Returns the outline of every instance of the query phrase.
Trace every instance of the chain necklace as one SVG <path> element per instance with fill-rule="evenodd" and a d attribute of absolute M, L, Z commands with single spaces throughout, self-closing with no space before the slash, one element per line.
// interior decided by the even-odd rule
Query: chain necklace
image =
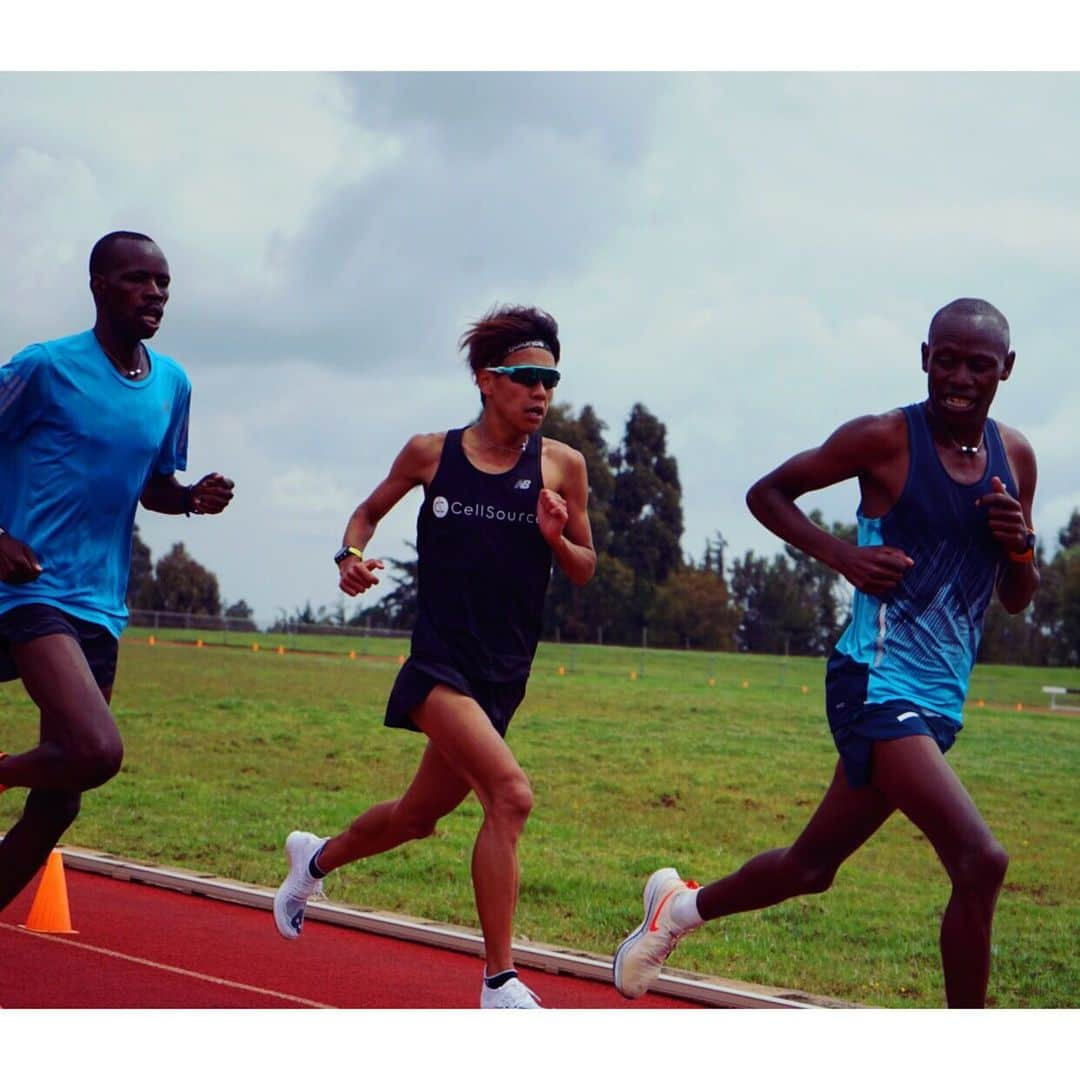
<path fill-rule="evenodd" d="M 474 436 L 484 447 L 488 449 L 505 453 L 519 454 L 524 452 L 527 447 L 528 441 L 527 435 L 519 446 L 510 446 L 510 447 L 492 442 L 479 434 L 477 427 L 473 426 L 470 430 L 472 431 Z"/>
<path fill-rule="evenodd" d="M 137 361 L 134 369 L 130 368 L 116 357 L 99 339 L 98 343 L 105 354 L 118 370 L 129 379 L 134 379 L 139 377 L 143 372 L 143 359 L 146 351 L 140 342 L 138 348 Z"/>
<path fill-rule="evenodd" d="M 962 443 L 950 434 L 947 435 L 951 444 L 964 455 L 968 457 L 973 457 L 979 453 L 983 448 L 985 437 L 985 426 L 980 432 L 978 441 L 974 446 Z M 925 411 L 932 420 L 937 416 L 928 405 Z M 931 422 L 931 431 L 934 425 Z"/>
<path fill-rule="evenodd" d="M 980 434 L 977 444 L 973 446 L 963 444 L 950 435 L 950 440 L 959 451 L 966 456 L 974 456 L 978 454 L 983 447 L 984 443 L 985 429 Z"/>

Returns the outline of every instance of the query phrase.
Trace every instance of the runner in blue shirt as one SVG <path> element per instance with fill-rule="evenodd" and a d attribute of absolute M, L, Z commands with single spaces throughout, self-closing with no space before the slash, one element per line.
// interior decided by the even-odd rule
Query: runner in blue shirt
<path fill-rule="evenodd" d="M 185 488 L 174 475 L 186 467 L 190 382 L 178 363 L 143 344 L 159 329 L 171 284 L 168 264 L 156 244 L 144 234 L 124 231 L 104 235 L 92 248 L 89 270 L 97 317 L 93 330 L 27 347 L 0 370 L 0 681 L 20 678 L 40 712 L 40 743 L 28 752 L 0 756 L 0 788 L 30 788 L 22 816 L 0 843 L 0 910 L 23 889 L 78 813 L 82 792 L 107 782 L 120 768 L 123 744 L 109 705 L 115 673 L 119 638 L 128 617 L 125 601 L 136 505 L 165 514 L 219 514 L 232 498 L 233 482 L 214 472 Z"/>
<path fill-rule="evenodd" d="M 952 1008 L 984 1006 L 990 969 L 991 923 L 1008 858 L 944 756 L 961 729 L 961 714 L 987 605 L 995 588 L 1004 607 L 1013 614 L 1028 606 L 1038 584 L 1031 513 L 1036 480 L 1036 458 L 1024 435 L 987 417 L 999 384 L 1011 376 L 1014 360 L 1007 319 L 985 300 L 953 301 L 934 315 L 921 355 L 929 396 L 920 404 L 849 421 L 817 448 L 794 456 L 755 484 L 746 497 L 752 513 L 778 536 L 842 574 L 856 589 L 851 620 L 828 663 L 825 692 L 828 721 L 840 756 L 831 785 L 804 831 L 791 846 L 761 853 L 730 875 L 700 889 L 669 867 L 653 873 L 645 888 L 645 920 L 619 945 L 613 966 L 616 985 L 628 998 L 644 994 L 680 937 L 708 920 L 828 889 L 840 865 L 898 809 L 929 837 L 952 882 L 940 935 L 947 1001 Z M 848 543 L 815 526 L 795 504 L 797 497 L 853 477 L 861 484 L 857 546 Z"/>

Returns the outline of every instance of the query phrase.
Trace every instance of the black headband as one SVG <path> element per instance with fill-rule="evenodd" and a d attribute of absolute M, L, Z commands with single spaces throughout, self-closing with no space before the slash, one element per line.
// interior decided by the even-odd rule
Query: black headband
<path fill-rule="evenodd" d="M 554 356 L 554 351 L 550 345 L 546 342 L 541 340 L 530 340 L 513 345 L 504 351 L 502 355 L 502 360 L 516 352 L 531 348 L 540 348 L 552 353 Z"/>

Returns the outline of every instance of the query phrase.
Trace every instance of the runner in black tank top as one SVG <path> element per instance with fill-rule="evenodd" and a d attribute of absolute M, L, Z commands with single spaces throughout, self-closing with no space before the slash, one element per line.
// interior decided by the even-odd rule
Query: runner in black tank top
<path fill-rule="evenodd" d="M 468 460 L 461 446 L 462 430 L 452 430 L 446 436 L 439 465 L 417 519 L 417 547 L 419 559 L 418 612 L 411 653 L 418 662 L 448 662 L 488 681 L 507 682 L 527 677 L 540 634 L 543 603 L 551 572 L 551 550 L 537 527 L 536 500 L 543 486 L 540 465 L 541 435 L 531 434 L 516 464 L 503 473 L 482 472 Z"/>
<path fill-rule="evenodd" d="M 522 698 L 540 632 L 544 598 L 553 562 L 577 585 L 586 584 L 596 569 L 587 509 L 588 483 L 583 455 L 539 432 L 558 378 L 559 334 L 553 318 L 533 308 L 500 308 L 475 324 L 462 339 L 484 407 L 480 420 L 469 428 L 413 437 L 397 457 L 387 477 L 353 513 L 337 556 L 342 590 L 353 597 L 377 583 L 382 562 L 362 554 L 379 520 L 412 488 L 423 485 L 426 496 L 418 518 L 418 610 L 410 657 L 398 674 L 388 702 L 386 724 L 421 731 L 429 740 L 415 777 L 402 797 L 372 807 L 329 841 L 311 833 L 292 832 L 285 842 L 291 871 L 274 899 L 275 923 L 285 938 L 299 937 L 306 903 L 325 873 L 347 863 L 432 834 L 438 820 L 475 792 L 485 815 L 472 855 L 471 867 L 487 961 L 481 992 L 481 1007 L 537 1008 L 537 1001 L 512 968 L 512 924 L 518 890 L 517 841 L 533 804 L 529 783 L 502 736 Z"/>

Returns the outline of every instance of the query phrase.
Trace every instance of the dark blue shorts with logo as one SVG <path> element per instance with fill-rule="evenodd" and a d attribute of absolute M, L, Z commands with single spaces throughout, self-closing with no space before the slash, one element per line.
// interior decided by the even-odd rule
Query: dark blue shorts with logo
<path fill-rule="evenodd" d="M 65 634 L 78 641 L 97 684 L 103 689 L 111 687 L 115 679 L 118 651 L 118 640 L 105 627 L 82 619 L 49 605 L 37 603 L 31 603 L 18 606 L 0 614 L 0 682 L 19 678 L 19 673 L 10 648 L 52 634 Z"/>
<path fill-rule="evenodd" d="M 842 761 L 848 782 L 853 789 L 870 784 L 874 743 L 915 735 L 932 737 L 943 754 L 951 748 L 961 727 L 959 722 L 906 699 L 894 699 L 879 703 L 866 703 L 869 668 L 844 654 L 834 651 L 828 661 L 826 679 L 826 710 L 831 732 Z"/>
<path fill-rule="evenodd" d="M 448 663 L 423 660 L 410 657 L 399 671 L 388 701 L 384 720 L 385 726 L 420 731 L 410 716 L 424 701 L 435 686 L 443 684 L 475 700 L 483 710 L 500 736 L 504 737 L 514 713 L 525 696 L 527 678 L 504 682 L 494 682 L 474 677 Z"/>

